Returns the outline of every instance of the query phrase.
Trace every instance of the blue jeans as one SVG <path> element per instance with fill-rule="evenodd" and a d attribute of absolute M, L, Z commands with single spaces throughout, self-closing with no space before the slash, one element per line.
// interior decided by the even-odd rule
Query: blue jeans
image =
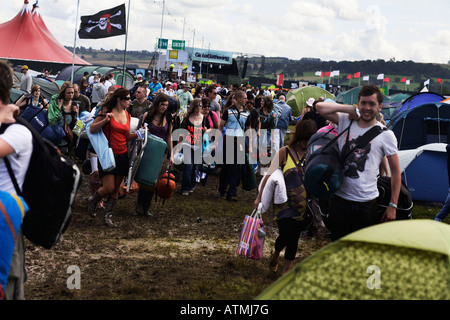
<path fill-rule="evenodd" d="M 287 130 L 281 129 L 279 129 L 279 148 L 280 150 L 283 146 L 284 148 L 284 142 L 286 135 Z"/>
<path fill-rule="evenodd" d="M 450 190 L 449 188 L 449 192 L 445 202 L 443 206 L 439 212 L 435 217 L 434 220 L 437 221 L 442 221 L 449 215 L 450 211 Z"/>
<path fill-rule="evenodd" d="M 196 172 L 200 170 L 200 165 L 202 164 L 196 164 L 194 160 L 194 151 L 192 148 L 190 151 L 190 159 L 189 156 L 184 158 L 184 162 L 185 160 L 185 165 L 181 186 L 181 192 L 188 192 L 195 188 L 196 180 Z"/>

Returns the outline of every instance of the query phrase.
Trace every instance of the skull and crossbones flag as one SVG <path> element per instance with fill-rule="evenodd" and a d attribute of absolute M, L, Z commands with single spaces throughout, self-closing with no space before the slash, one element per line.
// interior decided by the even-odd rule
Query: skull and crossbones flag
<path fill-rule="evenodd" d="M 81 16 L 81 22 L 80 27 L 78 34 L 80 39 L 94 39 L 103 38 L 121 35 L 126 34 L 125 3 L 116 7 L 109 9 L 101 11 L 93 15 L 87 16 Z"/>

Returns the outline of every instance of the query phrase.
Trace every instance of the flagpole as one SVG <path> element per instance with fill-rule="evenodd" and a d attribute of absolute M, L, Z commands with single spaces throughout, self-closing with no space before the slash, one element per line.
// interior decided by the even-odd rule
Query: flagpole
<path fill-rule="evenodd" d="M 128 10 L 127 19 L 127 24 L 125 38 L 125 44 L 124 57 L 123 70 L 122 87 L 125 87 L 125 74 L 126 62 L 127 48 L 127 44 L 128 32 L 129 32 L 128 28 L 129 24 L 129 20 L 130 10 L 131 0 L 129 0 Z"/>
<path fill-rule="evenodd" d="M 80 0 L 78 0 L 77 3 L 77 9 L 75 21 L 75 31 L 74 42 L 73 55 L 72 68 L 71 79 L 71 83 L 73 83 L 74 79 L 74 70 L 75 56 L 76 48 L 77 30 L 77 23 L 79 11 L 79 6 Z"/>

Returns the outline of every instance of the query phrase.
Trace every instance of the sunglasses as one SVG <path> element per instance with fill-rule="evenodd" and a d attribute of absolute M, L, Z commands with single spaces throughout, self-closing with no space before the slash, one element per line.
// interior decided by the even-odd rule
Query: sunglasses
<path fill-rule="evenodd" d="M 129 97 L 124 97 L 126 98 L 121 98 L 121 100 L 127 101 L 132 99 Z"/>

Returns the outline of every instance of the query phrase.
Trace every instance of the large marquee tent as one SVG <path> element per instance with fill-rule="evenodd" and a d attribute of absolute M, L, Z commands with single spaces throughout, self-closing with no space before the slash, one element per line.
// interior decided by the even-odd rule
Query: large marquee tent
<path fill-rule="evenodd" d="M 73 64 L 73 53 L 65 48 L 52 34 L 48 29 L 36 4 L 32 6 L 25 0 L 22 8 L 14 18 L 4 23 L 0 24 L 0 39 L 2 39 L 2 44 L 0 47 L 0 59 L 5 59 L 24 64 L 33 65 L 27 62 L 42 62 L 54 64 Z M 86 61 L 76 56 L 75 55 L 75 65 L 91 65 Z"/>

